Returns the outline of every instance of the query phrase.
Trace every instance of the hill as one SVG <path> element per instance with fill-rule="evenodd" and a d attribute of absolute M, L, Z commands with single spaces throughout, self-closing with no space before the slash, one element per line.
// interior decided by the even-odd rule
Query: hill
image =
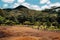
<path fill-rule="evenodd" d="M 47 9 L 39 11 L 35 10 L 32 10 L 22 5 L 19 6 L 13 9 L 8 8 L 6 9 L 0 9 L 0 26 L 1 24 L 12 25 L 18 24 L 29 25 L 36 25 L 40 26 L 43 25 L 47 27 L 48 28 L 52 26 L 56 27 L 52 29 L 59 28 L 60 28 L 60 7 L 52 7 L 51 9 Z"/>

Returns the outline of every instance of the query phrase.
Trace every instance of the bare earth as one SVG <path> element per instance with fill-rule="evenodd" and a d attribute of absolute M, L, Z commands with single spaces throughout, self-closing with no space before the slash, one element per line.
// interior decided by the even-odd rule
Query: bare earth
<path fill-rule="evenodd" d="M 31 27 L 26 27 L 14 26 L 10 26 L 4 27 L 6 26 L 0 26 L 0 40 L 60 40 L 60 32 L 56 32 L 46 31 L 39 30 L 30 28 Z"/>

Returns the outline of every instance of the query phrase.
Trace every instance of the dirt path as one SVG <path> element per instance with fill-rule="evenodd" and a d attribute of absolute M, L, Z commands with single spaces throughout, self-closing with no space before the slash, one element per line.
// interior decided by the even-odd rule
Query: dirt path
<path fill-rule="evenodd" d="M 60 32 L 55 32 L 47 31 L 43 31 L 35 29 L 34 29 L 27 27 L 14 26 L 10 27 L 11 26 L 7 27 L 3 26 L 5 27 L 0 27 L 0 40 L 60 40 Z"/>

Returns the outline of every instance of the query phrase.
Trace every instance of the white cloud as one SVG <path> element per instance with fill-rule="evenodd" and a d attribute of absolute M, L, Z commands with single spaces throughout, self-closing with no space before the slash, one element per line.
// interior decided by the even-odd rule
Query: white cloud
<path fill-rule="evenodd" d="M 59 2 L 55 3 L 52 3 L 48 0 L 41 0 L 40 3 L 42 4 L 47 3 L 45 5 L 41 6 L 41 7 L 37 5 L 33 5 L 26 2 L 24 1 L 26 0 L 17 0 L 17 3 L 15 3 L 12 5 L 10 6 L 14 8 L 15 8 L 19 6 L 19 5 L 23 5 L 29 8 L 29 9 L 38 10 L 42 10 L 48 8 L 48 9 L 52 7 L 52 6 L 56 6 L 56 7 L 60 6 L 60 3 Z M 1 0 L 4 2 L 9 3 L 13 3 L 15 1 L 13 0 Z M 8 6 L 8 4 L 4 4 L 3 7 L 3 8 L 7 8 Z"/>
<path fill-rule="evenodd" d="M 4 4 L 3 7 L 3 8 L 7 8 L 8 6 L 8 4 Z"/>
<path fill-rule="evenodd" d="M 31 5 L 28 3 L 23 3 L 22 5 L 26 6 L 26 7 L 30 8 Z"/>
<path fill-rule="evenodd" d="M 29 8 L 29 9 L 40 10 L 49 9 L 53 6 L 60 6 L 60 3 L 53 3 L 55 4 L 51 3 L 50 4 L 48 3 L 50 5 L 47 5 L 47 4 L 40 7 L 41 6 L 36 5 L 32 5 L 28 3 L 24 3 L 21 5 L 23 5 Z"/>
<path fill-rule="evenodd" d="M 32 4 L 31 9 L 37 10 L 41 10 L 41 8 L 37 5 L 33 5 Z"/>
<path fill-rule="evenodd" d="M 22 3 L 26 1 L 24 0 L 17 0 L 18 3 Z"/>
<path fill-rule="evenodd" d="M 42 10 L 47 8 L 48 9 L 49 9 L 54 6 L 59 7 L 60 5 L 60 3 L 56 2 L 58 3 L 52 3 L 48 5 L 45 5 L 41 7 Z"/>
<path fill-rule="evenodd" d="M 13 8 L 15 8 L 24 3 L 26 1 L 24 0 L 17 0 L 17 3 L 15 3 L 11 6 L 13 6 Z"/>
<path fill-rule="evenodd" d="M 1 0 L 4 2 L 8 3 L 12 3 L 16 0 Z"/>
<path fill-rule="evenodd" d="M 26 3 L 22 3 L 22 5 L 23 5 L 29 8 L 29 9 L 38 10 L 43 10 L 47 8 L 48 9 L 49 9 L 53 6 L 60 6 L 60 3 L 56 2 L 58 3 L 52 3 L 48 2 L 49 5 L 48 6 L 47 4 L 40 7 L 41 6 L 36 5 L 32 5 L 28 3 L 24 2 Z M 17 4 L 16 2 L 14 6 L 15 7 L 19 6 L 18 2 Z M 51 4 L 49 4 L 49 3 L 50 3 Z"/>
<path fill-rule="evenodd" d="M 40 7 L 37 5 L 32 5 L 28 3 L 25 3 L 21 4 L 29 8 L 30 9 L 36 10 L 40 10 Z"/>
<path fill-rule="evenodd" d="M 13 8 L 15 8 L 19 6 L 21 4 L 17 3 L 14 3 Z"/>
<path fill-rule="evenodd" d="M 56 7 L 60 6 L 60 3 L 58 2 L 56 3 L 50 4 L 50 6 L 56 6 Z"/>
<path fill-rule="evenodd" d="M 50 4 L 50 0 L 40 0 L 40 4 L 46 4 L 44 3 Z"/>
<path fill-rule="evenodd" d="M 45 4 L 51 4 L 51 2 L 49 1 Z"/>
<path fill-rule="evenodd" d="M 46 5 L 45 5 L 41 7 L 41 10 L 43 10 L 47 8 L 47 9 L 52 8 L 50 6 Z"/>

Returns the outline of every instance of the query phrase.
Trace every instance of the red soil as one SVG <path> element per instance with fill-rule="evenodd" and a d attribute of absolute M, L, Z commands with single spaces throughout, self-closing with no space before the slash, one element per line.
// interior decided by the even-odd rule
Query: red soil
<path fill-rule="evenodd" d="M 60 32 L 55 32 L 47 31 L 43 31 L 35 29 L 34 29 L 27 27 L 14 26 L 6 26 L 8 27 L 3 26 L 3 28 L 1 25 L 0 30 L 0 40 L 60 40 Z"/>

